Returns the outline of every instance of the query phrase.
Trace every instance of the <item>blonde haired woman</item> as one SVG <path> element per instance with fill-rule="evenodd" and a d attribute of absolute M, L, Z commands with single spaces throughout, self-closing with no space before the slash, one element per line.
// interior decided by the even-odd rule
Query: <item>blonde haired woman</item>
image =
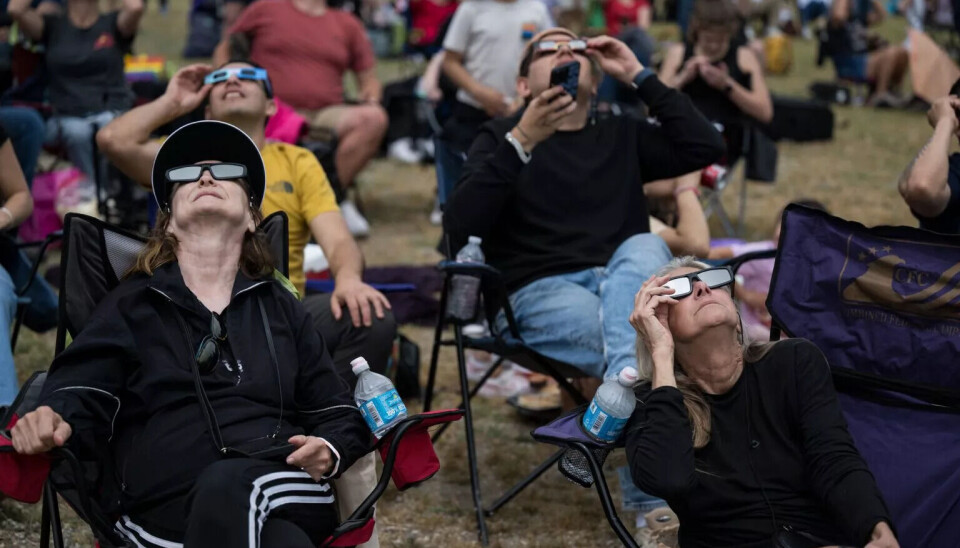
<path fill-rule="evenodd" d="M 890 525 L 889 513 L 873 477 L 853 443 L 843 419 L 824 356 L 811 342 L 796 339 L 745 348 L 738 313 L 732 296 L 733 276 L 727 268 L 712 268 L 687 256 L 670 262 L 640 287 L 630 321 L 638 333 L 638 371 L 646 382 L 638 392 L 640 401 L 627 429 L 627 453 L 632 475 L 640 489 L 665 499 L 680 519 L 679 544 L 685 548 L 728 546 L 765 548 L 778 545 L 774 538 L 799 534 L 810 546 L 847 545 L 889 548 L 899 547 Z"/>

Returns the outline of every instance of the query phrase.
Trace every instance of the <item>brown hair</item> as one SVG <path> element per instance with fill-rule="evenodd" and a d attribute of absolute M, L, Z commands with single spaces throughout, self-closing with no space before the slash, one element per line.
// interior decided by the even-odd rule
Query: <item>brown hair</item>
<path fill-rule="evenodd" d="M 732 0 L 698 0 L 694 3 L 694 7 L 687 32 L 687 39 L 690 44 L 696 44 L 698 37 L 698 32 L 705 29 L 713 29 L 726 31 L 733 35 L 739 30 L 740 24 L 739 13 Z"/>
<path fill-rule="evenodd" d="M 709 444 L 711 432 L 711 409 L 703 391 L 685 372 L 675 355 L 674 372 L 678 389 L 681 393 L 691 426 L 694 449 L 699 449 Z M 638 378 L 642 381 L 653 379 L 653 358 L 642 337 L 638 335 L 636 341 L 636 351 Z M 690 256 L 674 258 L 657 272 L 656 276 L 663 276 L 674 270 L 687 267 L 701 269 L 711 267 Z M 743 362 L 754 362 L 760 360 L 776 343 L 750 343 L 743 350 Z"/>
<path fill-rule="evenodd" d="M 162 209 L 158 214 L 155 227 L 152 231 L 143 250 L 139 253 L 134 264 L 125 276 L 141 273 L 152 276 L 155 270 L 166 264 L 177 261 L 176 253 L 179 243 L 175 235 L 168 231 L 171 214 Z M 271 274 L 275 268 L 275 261 L 263 233 L 258 230 L 252 233 L 248 231 L 244 233 L 239 266 L 240 270 L 249 278 L 260 278 Z M 250 204 L 249 209 L 255 225 L 259 226 L 263 218 L 260 210 Z M 245 182 L 238 181 L 245 190 L 249 196 L 248 188 Z"/>

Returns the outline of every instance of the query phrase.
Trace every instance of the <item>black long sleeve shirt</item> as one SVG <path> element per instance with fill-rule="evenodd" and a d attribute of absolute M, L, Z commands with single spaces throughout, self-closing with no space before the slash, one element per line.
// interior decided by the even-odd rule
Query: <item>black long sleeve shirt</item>
<path fill-rule="evenodd" d="M 627 453 L 634 481 L 646 492 L 664 498 L 680 518 L 679 540 L 682 548 L 737 546 L 742 547 L 768 547 L 774 531 L 774 514 L 777 527 L 788 525 L 834 543 L 864 545 L 878 521 L 892 522 L 875 480 L 853 443 L 842 416 L 826 360 L 812 342 L 796 339 L 777 343 L 761 360 L 746 364 L 742 376 L 727 394 L 707 397 L 711 408 L 711 439 L 704 448 L 693 450 L 690 423 L 679 390 L 663 386 L 640 396 L 638 406 L 627 428 Z"/>
<path fill-rule="evenodd" d="M 489 263 L 502 271 L 505 283 L 511 291 L 543 277 L 605 265 L 620 244 L 633 235 L 649 232 L 648 211 L 641 183 L 687 174 L 710 165 L 725 153 L 723 138 L 683 94 L 666 87 L 653 75 L 642 82 L 637 92 L 659 124 L 623 116 L 589 123 L 580 131 L 558 132 L 534 148 L 530 163 L 525 165 L 504 135 L 518 123 L 519 116 L 485 123 L 470 150 L 463 174 L 445 209 L 444 224 L 456 252 L 472 234 L 484 238 L 483 248 Z"/>

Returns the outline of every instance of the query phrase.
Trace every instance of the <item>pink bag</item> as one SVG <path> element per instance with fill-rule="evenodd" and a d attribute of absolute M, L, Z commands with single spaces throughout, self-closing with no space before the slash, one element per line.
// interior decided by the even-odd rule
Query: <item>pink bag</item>
<path fill-rule="evenodd" d="M 306 120 L 295 111 L 292 107 L 276 98 L 277 111 L 269 120 L 265 129 L 266 139 L 274 141 L 279 141 L 291 144 L 297 144 L 304 129 Z"/>
<path fill-rule="evenodd" d="M 33 213 L 19 226 L 19 235 L 22 241 L 26 242 L 43 240 L 50 233 L 62 228 L 62 222 L 56 210 L 56 202 L 59 189 L 63 181 L 68 181 L 81 175 L 75 167 L 61 170 L 35 174 L 31 190 L 34 203 Z"/>

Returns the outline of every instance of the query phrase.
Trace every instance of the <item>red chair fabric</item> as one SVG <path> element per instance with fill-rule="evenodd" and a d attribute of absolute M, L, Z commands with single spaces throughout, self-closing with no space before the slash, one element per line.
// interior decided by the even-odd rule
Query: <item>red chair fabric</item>
<path fill-rule="evenodd" d="M 50 471 L 50 461 L 45 455 L 20 455 L 13 451 L 12 442 L 6 435 L 0 435 L 0 493 L 18 501 L 32 504 L 38 502 L 41 498 L 44 484 Z M 6 427 L 9 431 L 16 423 L 18 418 L 15 414 Z"/>
<path fill-rule="evenodd" d="M 335 538 L 331 536 L 323 544 L 324 547 L 353 547 L 365 543 L 371 538 L 375 525 L 375 519 L 371 518 L 361 527 L 354 529 Z"/>
<path fill-rule="evenodd" d="M 439 460 L 432 443 L 428 428 L 435 425 L 459 420 L 462 416 L 462 411 L 441 410 L 422 414 L 423 418 L 419 423 L 409 428 L 404 434 L 399 443 L 391 476 L 396 487 L 401 491 L 419 484 L 429 479 L 436 474 L 440 466 Z M 386 460 L 393 434 L 389 434 L 381 442 L 378 447 L 382 461 Z"/>

